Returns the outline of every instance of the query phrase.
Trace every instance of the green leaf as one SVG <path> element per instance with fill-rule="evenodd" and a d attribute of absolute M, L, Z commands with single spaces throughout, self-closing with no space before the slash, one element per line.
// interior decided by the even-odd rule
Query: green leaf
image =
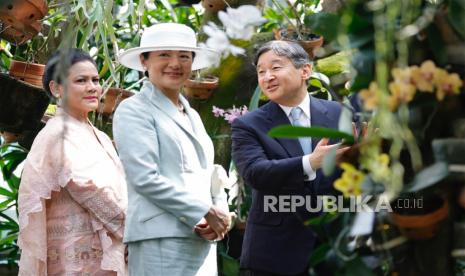
<path fill-rule="evenodd" d="M 438 65 L 445 65 L 447 62 L 448 58 L 444 40 L 440 34 L 439 30 L 436 26 L 432 24 L 427 29 L 427 36 L 431 51 L 433 52 L 435 59 L 435 60 Z"/>
<path fill-rule="evenodd" d="M 372 33 L 364 32 L 366 33 L 358 34 L 348 34 L 349 38 L 349 48 L 359 48 L 373 42 L 373 35 Z"/>
<path fill-rule="evenodd" d="M 354 137 L 344 132 L 329 128 L 315 127 L 300 127 L 288 125 L 282 125 L 284 126 L 279 126 L 272 129 L 268 132 L 269 136 L 277 138 L 291 138 L 308 137 L 323 138 L 340 139 L 344 139 L 346 143 L 354 143 Z"/>
<path fill-rule="evenodd" d="M 340 25 L 340 17 L 336 14 L 320 12 L 321 13 L 315 13 L 306 17 L 305 17 L 304 21 L 305 25 L 309 27 L 315 33 L 324 36 L 325 41 L 331 41 L 336 39 L 338 34 L 338 30 Z"/>
<path fill-rule="evenodd" d="M 18 225 L 15 225 L 11 223 L 0 223 L 0 231 L 16 230 L 18 229 Z"/>
<path fill-rule="evenodd" d="M 309 226 L 319 226 L 330 222 L 335 220 L 339 215 L 338 213 L 326 213 L 322 215 L 315 218 L 310 219 L 304 222 L 304 225 Z"/>
<path fill-rule="evenodd" d="M 12 192 L 2 187 L 0 187 L 0 195 L 6 196 L 6 197 L 10 198 L 14 198 L 15 196 Z"/>
<path fill-rule="evenodd" d="M 13 224 L 17 224 L 16 220 L 5 214 L 6 209 L 0 209 L 0 217 L 2 217 L 7 222 Z"/>
<path fill-rule="evenodd" d="M 20 182 L 20 178 L 13 174 L 8 178 L 6 180 L 8 185 L 14 194 L 15 195 L 17 196 L 17 192 L 19 188 Z"/>
<path fill-rule="evenodd" d="M 326 259 L 328 252 L 332 249 L 331 247 L 328 243 L 324 243 L 315 249 L 313 251 L 310 258 L 309 265 L 310 267 L 314 267 L 318 264 L 322 262 Z"/>
<path fill-rule="evenodd" d="M 457 33 L 459 33 L 461 37 L 465 39 L 465 2 L 462 0 L 451 0 L 450 2 L 450 6 L 448 10 L 448 20 L 449 22 Z"/>
<path fill-rule="evenodd" d="M 257 86 L 251 99 L 249 104 L 248 109 L 249 111 L 253 111 L 253 110 L 258 108 L 259 100 L 262 93 L 262 92 L 259 86 Z"/>
<path fill-rule="evenodd" d="M 8 244 L 13 242 L 13 241 L 17 240 L 18 236 L 18 234 L 17 233 L 11 234 L 10 234 L 5 237 L 6 238 L 0 239 L 0 245 Z"/>
<path fill-rule="evenodd" d="M 345 275 L 349 276 L 354 275 L 375 276 L 375 275 L 371 269 L 364 263 L 360 257 L 356 257 L 356 258 L 345 263 L 345 265 L 342 269 L 342 271 L 338 271 L 338 275 Z"/>
<path fill-rule="evenodd" d="M 0 202 L 0 209 L 3 209 L 7 207 L 10 203 L 14 201 L 14 199 L 7 199 L 2 202 Z"/>
<path fill-rule="evenodd" d="M 339 131 L 352 135 L 353 134 L 352 123 L 352 118 L 353 118 L 351 110 L 345 106 L 342 106 L 342 110 L 339 118 L 338 127 Z M 350 106 L 350 102 L 349 102 L 346 97 L 344 102 L 345 104 Z"/>
<path fill-rule="evenodd" d="M 417 174 L 413 180 L 407 187 L 407 192 L 415 192 L 426 188 L 440 181 L 449 175 L 449 171 L 447 163 L 443 162 L 438 162 L 424 169 Z"/>
<path fill-rule="evenodd" d="M 322 88 L 323 86 L 320 80 L 313 78 L 311 80 L 310 78 L 309 85 L 309 86 L 318 88 Z"/>
<path fill-rule="evenodd" d="M 332 174 L 336 166 L 336 152 L 339 147 L 339 146 L 329 149 L 331 150 L 324 156 L 322 164 L 322 170 L 324 174 L 324 175 L 328 176 Z"/>
<path fill-rule="evenodd" d="M 239 261 L 229 256 L 224 253 L 220 254 L 220 255 L 222 258 L 222 272 L 224 276 L 234 276 L 239 275 L 240 265 L 239 266 Z"/>

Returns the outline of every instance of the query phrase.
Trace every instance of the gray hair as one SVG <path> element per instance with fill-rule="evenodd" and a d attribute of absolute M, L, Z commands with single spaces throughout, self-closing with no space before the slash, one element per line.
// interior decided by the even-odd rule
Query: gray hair
<path fill-rule="evenodd" d="M 299 44 L 295 42 L 278 40 L 274 40 L 266 43 L 259 48 L 255 56 L 254 65 L 257 66 L 258 60 L 261 55 L 269 51 L 273 51 L 276 55 L 281 56 L 287 57 L 297 69 L 302 68 L 306 64 L 310 63 L 309 59 L 309 55 L 307 53 Z"/>

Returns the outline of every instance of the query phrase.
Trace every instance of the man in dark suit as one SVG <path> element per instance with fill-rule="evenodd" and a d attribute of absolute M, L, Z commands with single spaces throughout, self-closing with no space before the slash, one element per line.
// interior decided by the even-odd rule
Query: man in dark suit
<path fill-rule="evenodd" d="M 308 55 L 299 44 L 282 41 L 271 41 L 262 46 L 258 51 L 255 60 L 260 88 L 271 101 L 258 109 L 235 120 L 232 125 L 232 156 L 240 174 L 248 185 L 252 186 L 252 205 L 249 213 L 241 257 L 241 270 L 243 275 L 307 275 L 309 259 L 315 244 L 315 234 L 310 227 L 304 225 L 304 221 L 313 216 L 302 207 L 290 212 L 276 212 L 267 206 L 271 197 L 288 200 L 290 196 L 313 196 L 332 193 L 332 179 L 324 176 L 320 170 L 323 158 L 335 145 L 329 145 L 328 139 L 305 138 L 295 139 L 276 139 L 267 135 L 270 129 L 280 125 L 316 126 L 330 128 L 337 128 L 341 108 L 338 103 L 319 99 L 309 96 L 306 83 L 312 71 Z M 341 148 L 336 151 L 339 157 L 347 148 Z M 279 203 L 272 207 L 279 208 Z"/>

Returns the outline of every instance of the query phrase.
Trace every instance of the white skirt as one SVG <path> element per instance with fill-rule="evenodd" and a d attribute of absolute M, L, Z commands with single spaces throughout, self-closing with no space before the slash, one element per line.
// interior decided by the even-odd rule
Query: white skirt
<path fill-rule="evenodd" d="M 181 238 L 176 238 L 163 238 L 139 241 L 128 243 L 129 260 L 128 258 L 129 275 L 136 276 L 218 276 L 216 250 L 216 243 L 212 243 L 201 239 Z"/>

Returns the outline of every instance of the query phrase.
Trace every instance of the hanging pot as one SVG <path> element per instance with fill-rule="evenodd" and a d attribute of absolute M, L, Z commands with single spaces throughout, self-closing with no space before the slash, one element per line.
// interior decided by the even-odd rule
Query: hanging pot
<path fill-rule="evenodd" d="M 314 56 L 314 51 L 318 48 L 322 46 L 324 42 L 323 36 L 318 35 L 314 34 L 309 31 L 305 30 L 301 31 L 302 38 L 298 38 L 298 34 L 295 30 L 289 29 L 280 29 L 278 30 L 274 30 L 275 38 L 278 40 L 280 40 L 296 42 L 301 45 L 308 54 L 311 59 L 313 59 L 315 55 Z"/>
<path fill-rule="evenodd" d="M 442 221 L 448 217 L 449 213 L 449 205 L 447 200 L 438 196 L 431 199 L 426 200 L 424 208 L 420 208 L 414 209 L 414 211 L 410 213 L 406 212 L 400 213 L 396 210 L 390 214 L 395 225 L 397 225 L 402 233 L 410 239 L 421 240 L 429 239 L 435 236 L 439 229 Z M 417 211 L 421 211 L 423 213 L 418 213 Z"/>
<path fill-rule="evenodd" d="M 212 95 L 214 89 L 218 87 L 219 83 L 218 77 L 211 76 L 207 76 L 200 79 L 188 79 L 184 84 L 184 93 L 187 97 L 200 100 L 204 100 L 209 99 Z"/>
<path fill-rule="evenodd" d="M 44 0 L 2 0 L 0 3 L 0 37 L 17 45 L 21 44 L 32 38 L 34 36 L 41 30 L 41 24 L 40 20 L 46 15 L 48 11 L 47 2 Z"/>
<path fill-rule="evenodd" d="M 13 143 L 18 141 L 22 139 L 23 135 L 21 134 L 14 133 L 6 131 L 0 131 L 0 136 L 2 136 L 4 141 L 4 143 Z"/>
<path fill-rule="evenodd" d="M 106 92 L 104 96 L 103 101 L 100 101 L 100 104 L 98 110 L 105 115 L 108 116 L 112 114 L 121 101 L 134 95 L 134 93 L 130 91 L 119 88 L 109 88 L 107 92 Z"/>
<path fill-rule="evenodd" d="M 31 63 L 21 62 L 23 61 L 12 60 L 10 64 L 9 75 L 19 80 L 23 81 L 40 88 L 43 88 L 42 79 L 45 69 L 45 65 L 41 64 Z"/>
<path fill-rule="evenodd" d="M 41 119 L 50 101 L 44 90 L 21 81 L 12 78 L 6 74 L 0 73 L 0 131 L 5 131 L 17 134 L 21 134 L 25 131 L 34 131 L 38 129 L 41 124 Z"/>
<path fill-rule="evenodd" d="M 226 4 L 225 0 L 202 0 L 202 5 L 205 9 L 206 10 L 212 12 L 217 12 L 221 10 L 224 10 L 226 6 Z"/>

